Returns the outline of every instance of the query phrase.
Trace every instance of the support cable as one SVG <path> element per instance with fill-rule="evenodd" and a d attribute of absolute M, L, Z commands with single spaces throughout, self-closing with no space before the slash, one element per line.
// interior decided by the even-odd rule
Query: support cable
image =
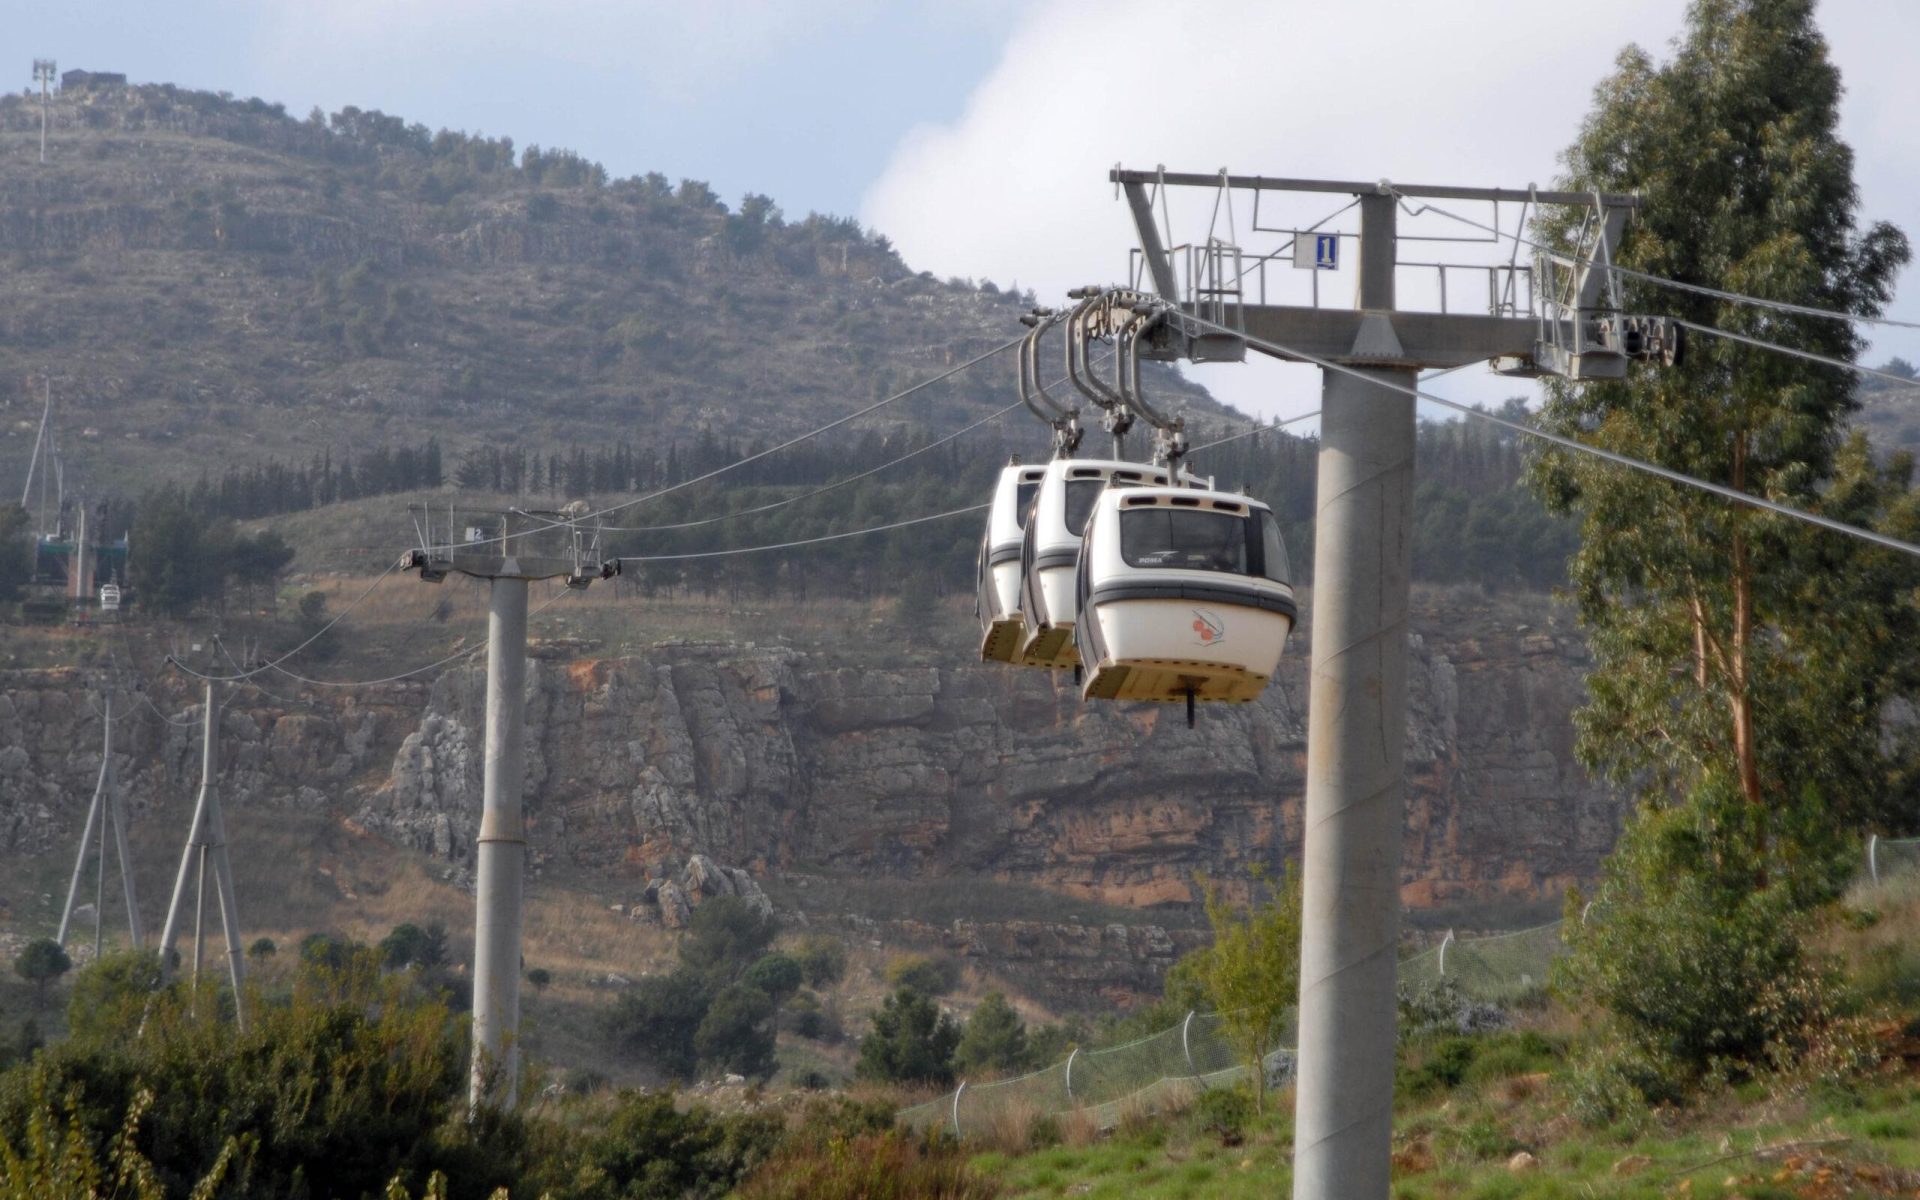
<path fill-rule="evenodd" d="M 1306 421 L 1321 416 L 1321 410 L 1316 410 L 1269 424 L 1256 424 L 1242 431 L 1191 447 L 1185 452 L 1190 455 L 1217 446 L 1255 435 L 1263 431 L 1281 429 L 1293 424 Z M 1423 382 L 1438 378 L 1471 364 L 1459 364 L 1431 372 L 1423 377 Z"/>
<path fill-rule="evenodd" d="M 948 379 L 972 367 L 1018 346 L 1026 337 L 1022 334 L 928 379 L 923 380 L 872 404 L 805 433 L 697 476 L 632 499 L 591 512 L 570 522 L 546 522 L 546 527 L 552 528 L 573 526 L 650 501 L 705 481 L 780 452 L 863 417 Z M 506 540 L 503 536 L 463 545 L 471 546 Z"/>
<path fill-rule="evenodd" d="M 231 683 L 245 680 L 273 668 L 297 655 L 318 640 L 367 599 L 382 582 L 400 568 L 404 560 L 397 559 L 371 582 L 363 592 L 324 625 L 303 641 L 287 652 L 256 667 L 233 675 L 217 675 L 201 673 L 186 667 L 169 653 L 165 662 L 202 681 Z"/>
<path fill-rule="evenodd" d="M 641 556 L 625 556 L 618 560 L 624 563 L 637 563 L 700 559 L 790 549 L 908 527 L 984 510 L 992 506 L 988 502 L 949 511 L 861 529 L 775 544 L 700 552 Z"/>
<path fill-rule="evenodd" d="M 805 493 L 754 507 L 691 521 L 647 526 L 595 526 L 593 531 L 601 533 L 626 532 L 665 532 L 706 526 L 740 517 L 759 514 L 812 498 L 866 478 L 951 442 L 1022 407 L 1021 403 L 1017 402 L 955 432 L 865 471 L 833 481 Z"/>
<path fill-rule="evenodd" d="M 1179 319 L 1238 336 L 1272 353 L 1296 359 L 1368 382 L 1382 389 L 1399 392 L 1548 443 L 1742 504 L 1808 523 L 1920 558 L 1920 545 L 1708 481 L 1519 422 L 1508 420 L 1481 409 L 1427 392 L 1415 386 L 1396 384 L 1364 371 L 1329 360 L 1299 349 L 1237 332 L 1207 319 L 1182 313 Z"/>
<path fill-rule="evenodd" d="M 547 528 L 577 527 L 579 523 L 643 503 L 710 479 L 799 444 L 860 418 L 945 380 L 1016 346 L 1025 338 L 1021 335 L 925 380 L 921 381 L 870 405 L 791 439 L 698 476 L 622 503 L 607 507 L 570 522 L 543 522 Z M 211 675 L 192 671 L 169 656 L 168 662 L 203 680 L 215 682 L 238 682 L 271 669 L 275 669 L 310 646 L 360 605 L 387 576 L 399 569 L 403 560 L 397 560 L 371 582 L 365 591 L 318 630 L 291 650 L 252 669 L 232 675 Z M 506 541 L 503 535 L 467 546 Z"/>
<path fill-rule="evenodd" d="M 1608 262 L 1588 262 L 1583 265 L 1661 286 L 1707 296 L 1730 302 L 1795 314 L 1864 323 L 1895 328 L 1920 329 L 1920 322 L 1870 315 L 1849 313 L 1783 301 L 1771 300 L 1702 285 L 1684 282 Z M 1516 232 L 1508 232 L 1495 225 L 1486 224 L 1432 203 L 1410 204 L 1406 195 L 1388 183 L 1387 188 L 1400 202 L 1401 209 L 1414 218 L 1428 211 L 1495 235 L 1512 239 L 1517 243 L 1550 255 L 1569 258 L 1560 251 L 1531 240 Z"/>
<path fill-rule="evenodd" d="M 316 686 L 343 688 L 359 688 L 394 682 L 422 674 L 486 650 L 485 640 L 473 646 L 464 648 L 435 661 L 391 676 L 368 680 L 348 681 L 331 681 L 312 678 L 290 671 L 276 664 L 268 664 L 264 667 L 295 681 Z M 218 681 L 221 677 L 204 674 L 174 660 L 170 660 L 175 668 L 188 675 L 203 680 Z M 530 612 L 529 616 L 536 615 L 571 593 L 573 589 L 564 589 Z M 290 706 L 294 703 L 279 697 L 254 684 L 263 694 Z"/>
<path fill-rule="evenodd" d="M 1700 333 L 1741 343 L 1758 348 L 1775 352 L 1885 380 L 1909 388 L 1920 388 L 1920 381 L 1833 357 L 1769 341 L 1764 339 L 1678 318 L 1670 318 L 1675 324 Z"/>
<path fill-rule="evenodd" d="M 349 689 L 376 686 L 396 682 L 424 674 L 462 659 L 474 656 L 486 650 L 488 644 L 483 638 L 480 642 L 452 653 L 431 663 L 393 675 L 375 679 L 351 681 L 333 681 L 310 678 L 276 666 L 277 672 L 295 681 L 314 686 Z M 537 615 L 558 601 L 573 593 L 575 589 L 565 588 L 529 612 L 529 617 Z"/>
<path fill-rule="evenodd" d="M 1011 403 L 996 413 L 992 413 L 959 430 L 955 430 L 937 442 L 929 442 L 918 449 L 911 449 L 896 459 L 821 486 L 813 490 L 733 513 L 723 513 L 719 516 L 704 516 L 699 520 L 683 520 L 677 524 L 638 524 L 634 527 L 617 524 L 603 524 L 592 528 L 598 534 L 660 534 L 674 530 L 690 530 L 742 516 L 753 516 L 791 505 L 846 486 L 904 462 L 961 438 L 1021 407 L 1020 403 Z M 1055 388 L 1069 381 L 1063 374 L 1045 386 Z M 1106 361 L 1106 355 L 1098 355 L 1098 361 Z"/>
<path fill-rule="evenodd" d="M 1191 447 L 1185 452 L 1189 455 L 1264 432 L 1283 429 L 1290 425 L 1319 417 L 1322 411 L 1317 409 L 1310 412 L 1269 424 L 1256 424 L 1244 430 L 1198 445 Z"/>
<path fill-rule="evenodd" d="M 955 432 L 860 473 L 839 479 L 802 494 L 755 507 L 687 522 L 646 526 L 593 526 L 595 532 L 664 532 L 705 526 L 743 516 L 754 515 L 806 500 L 878 473 L 949 443 L 1022 407 L 1022 403 L 1015 403 L 995 412 Z M 1057 387 L 1070 381 L 1063 375 L 1045 386 Z M 1097 361 L 1105 361 L 1104 353 Z"/>

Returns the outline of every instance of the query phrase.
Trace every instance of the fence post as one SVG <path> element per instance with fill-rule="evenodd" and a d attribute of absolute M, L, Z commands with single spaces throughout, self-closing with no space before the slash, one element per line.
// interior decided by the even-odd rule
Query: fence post
<path fill-rule="evenodd" d="M 1070 1104 L 1074 1101 L 1072 1085 L 1072 1070 L 1073 1064 L 1080 1050 L 1076 1045 L 1065 1064 L 1065 1087 L 1067 1098 Z"/>
<path fill-rule="evenodd" d="M 1880 883 L 1877 869 L 1877 850 L 1878 834 L 1870 835 L 1868 850 L 1868 864 L 1872 883 L 1876 886 Z"/>
<path fill-rule="evenodd" d="M 1446 955 L 1448 947 L 1455 939 L 1454 931 L 1449 929 L 1438 949 L 1438 973 L 1441 979 L 1446 978 Z"/>
<path fill-rule="evenodd" d="M 959 1119 L 959 1110 L 960 1100 L 966 1086 L 966 1081 L 963 1079 L 958 1086 L 954 1095 L 952 1107 L 952 1122 L 956 1141 L 961 1137 L 961 1129 Z"/>
<path fill-rule="evenodd" d="M 1198 1078 L 1199 1076 L 1191 1055 L 1189 1037 L 1189 1029 L 1195 1014 L 1191 1009 L 1183 1021 L 1181 1028 L 1181 1035 L 1183 1054 L 1190 1074 Z"/>

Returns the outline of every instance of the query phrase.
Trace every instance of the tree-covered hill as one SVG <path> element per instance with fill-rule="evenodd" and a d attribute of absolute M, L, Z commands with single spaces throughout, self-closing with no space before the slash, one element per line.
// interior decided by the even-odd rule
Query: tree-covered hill
<path fill-rule="evenodd" d="M 1014 336 L 1024 300 L 994 286 L 913 273 L 883 238 L 848 219 L 811 214 L 791 221 L 764 195 L 725 204 L 704 182 L 649 175 L 617 180 L 578 154 L 426 127 L 355 108 L 297 118 L 266 102 L 150 85 L 64 90 L 53 101 L 48 164 L 38 162 L 39 97 L 0 96 L 0 422 L 0 478 L 19 477 L 32 443 L 43 377 L 51 375 L 69 469 L 97 495 L 275 458 L 298 461 L 440 438 L 451 464 L 482 442 L 544 458 L 571 446 L 625 441 L 655 456 L 708 435 L 748 438 L 797 433 Z M 949 431 L 1013 400 L 1011 358 L 968 372 L 875 423 Z M 1179 406 L 1218 412 L 1202 392 L 1161 367 L 1155 384 Z"/>

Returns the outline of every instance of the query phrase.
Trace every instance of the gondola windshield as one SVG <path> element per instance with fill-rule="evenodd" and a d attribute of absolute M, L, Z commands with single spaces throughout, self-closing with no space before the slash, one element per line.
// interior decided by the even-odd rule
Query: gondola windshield
<path fill-rule="evenodd" d="M 1288 563 L 1275 519 L 1268 511 L 1247 515 L 1159 506 L 1128 509 L 1120 514 L 1121 557 L 1127 566 L 1139 568 L 1171 568 L 1259 576 L 1283 583 L 1288 582 Z"/>

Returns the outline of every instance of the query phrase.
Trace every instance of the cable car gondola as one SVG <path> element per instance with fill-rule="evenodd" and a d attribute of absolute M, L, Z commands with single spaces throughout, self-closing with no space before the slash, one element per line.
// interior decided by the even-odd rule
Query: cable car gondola
<path fill-rule="evenodd" d="M 1190 723 L 1194 701 L 1248 702 L 1258 697 L 1275 671 L 1298 613 L 1286 553 L 1275 517 L 1267 505 L 1240 494 L 1172 487 L 1140 487 L 1101 493 L 1088 521 L 1076 579 L 1075 599 L 1079 618 L 1072 631 L 1079 659 L 1085 665 L 1082 698 L 1188 702 Z"/>
<path fill-rule="evenodd" d="M 1110 487 L 1169 486 L 1173 481 L 1167 467 L 1118 460 L 1056 459 L 1047 464 L 1022 536 L 1020 568 L 1020 606 L 1025 639 L 1016 662 L 1065 669 L 1079 664 L 1073 637 L 1076 610 L 1075 573 L 1081 554 L 1081 536 L 1097 499 Z"/>
<path fill-rule="evenodd" d="M 1025 637 L 1020 602 L 1022 535 L 1033 500 L 1046 470 L 1045 465 L 1022 465 L 1015 461 L 1002 469 L 994 493 L 979 555 L 976 612 L 982 627 L 981 657 L 983 661 L 1018 662 Z"/>

